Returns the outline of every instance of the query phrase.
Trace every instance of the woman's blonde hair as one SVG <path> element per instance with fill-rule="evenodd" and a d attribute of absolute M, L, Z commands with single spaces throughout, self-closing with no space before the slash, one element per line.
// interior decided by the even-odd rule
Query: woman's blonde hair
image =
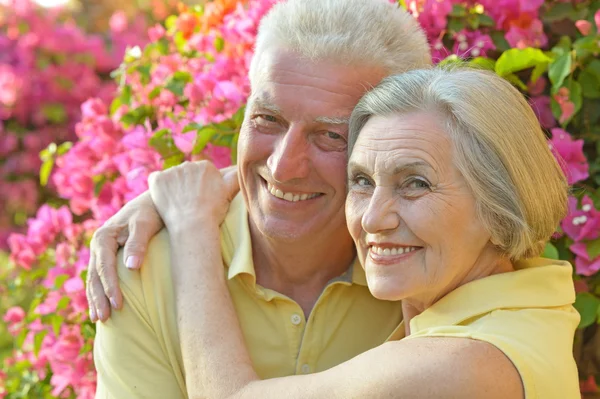
<path fill-rule="evenodd" d="M 476 198 L 478 214 L 491 235 L 491 241 L 513 260 L 538 256 L 566 213 L 568 190 L 566 178 L 551 152 L 546 138 L 533 111 L 521 93 L 509 83 L 491 72 L 455 66 L 416 70 L 386 78 L 371 91 L 364 95 L 353 112 L 350 122 L 349 149 L 350 154 L 360 132 L 370 117 L 424 111 L 437 112 L 454 142 L 454 161 Z"/>

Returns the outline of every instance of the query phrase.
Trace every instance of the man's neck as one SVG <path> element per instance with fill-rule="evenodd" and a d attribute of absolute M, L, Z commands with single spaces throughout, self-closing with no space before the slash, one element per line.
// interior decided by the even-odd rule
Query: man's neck
<path fill-rule="evenodd" d="M 288 242 L 264 236 L 250 222 L 250 229 L 252 240 L 253 257 L 257 281 L 262 286 L 288 296 L 299 304 L 307 318 L 322 291 L 330 280 L 343 274 L 349 267 L 355 256 L 355 248 L 352 240 L 344 225 L 337 234 L 330 234 L 328 238 L 320 237 L 313 237 L 309 240 L 296 240 L 292 242 Z"/>

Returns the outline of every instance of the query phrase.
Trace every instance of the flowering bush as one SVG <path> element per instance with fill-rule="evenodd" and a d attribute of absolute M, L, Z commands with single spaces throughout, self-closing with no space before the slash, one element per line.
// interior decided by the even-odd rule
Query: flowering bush
<path fill-rule="evenodd" d="M 0 6 L 0 138 L 0 190 L 3 194 L 0 198 L 0 208 L 6 211 L 0 215 L 0 249 L 7 249 L 7 237 L 16 227 L 23 226 L 26 220 L 51 193 L 37 182 L 40 178 L 44 186 L 52 164 L 46 163 L 40 177 L 41 158 L 38 153 L 52 143 L 60 143 L 75 139 L 74 124 L 80 117 L 80 106 L 89 97 L 98 97 L 108 101 L 114 96 L 116 86 L 108 74 L 120 64 L 126 46 L 146 43 L 145 26 L 131 25 L 120 13 L 113 16 L 109 38 L 111 49 L 106 45 L 105 38 L 97 35 L 87 35 L 69 19 L 69 15 L 59 10 L 41 10 L 28 0 L 11 0 L 8 5 Z M 68 150 L 68 145 L 58 147 L 54 145 L 46 153 L 47 160 Z"/>
<path fill-rule="evenodd" d="M 93 397 L 95 377 L 90 351 L 95 328 L 87 318 L 83 281 L 89 254 L 88 246 L 91 232 L 125 203 L 147 188 L 148 173 L 169 167 L 188 159 L 210 158 L 220 167 L 235 161 L 237 134 L 249 88 L 247 74 L 258 22 L 276 0 L 218 0 L 202 6 L 185 7 L 148 31 L 150 42 L 144 47 L 131 47 L 113 76 L 119 88 L 111 102 L 100 91 L 81 105 L 81 119 L 75 127 L 76 140 L 73 145 L 54 146 L 41 153 L 45 163 L 55 163 L 50 180 L 64 206 L 43 205 L 29 222 L 26 234 L 14 234 L 9 239 L 14 278 L 1 289 L 9 293 L 18 292 L 24 281 L 38 281 L 39 287 L 27 308 L 13 307 L 4 316 L 15 347 L 0 378 L 5 381 L 5 393 L 0 387 L 0 397 Z M 550 145 L 575 188 L 569 202 L 569 213 L 552 243 L 547 246 L 545 256 L 572 261 L 578 289 L 576 307 L 583 317 L 576 341 L 576 356 L 579 361 L 583 391 L 596 391 L 596 323 L 600 307 L 598 271 L 600 267 L 600 161 L 597 156 L 600 133 L 600 36 L 600 0 L 563 1 L 521 0 L 403 0 L 400 4 L 410 10 L 427 32 L 436 62 L 450 62 L 457 56 L 468 58 L 472 63 L 495 71 L 526 93 L 542 125 L 547 131 Z"/>

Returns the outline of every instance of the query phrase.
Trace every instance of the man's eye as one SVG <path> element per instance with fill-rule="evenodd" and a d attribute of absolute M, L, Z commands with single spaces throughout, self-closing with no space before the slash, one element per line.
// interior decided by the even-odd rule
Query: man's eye
<path fill-rule="evenodd" d="M 326 134 L 328 138 L 330 138 L 336 140 L 344 139 L 344 137 L 343 136 L 339 134 L 334 132 L 328 131 Z"/>
<path fill-rule="evenodd" d="M 264 121 L 272 123 L 277 122 L 277 118 L 275 116 L 264 114 L 260 114 L 262 115 L 258 115 L 257 118 L 264 120 Z"/>

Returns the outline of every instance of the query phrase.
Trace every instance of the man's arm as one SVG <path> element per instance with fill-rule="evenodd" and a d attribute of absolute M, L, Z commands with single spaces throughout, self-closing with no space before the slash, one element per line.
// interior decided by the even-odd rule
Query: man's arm
<path fill-rule="evenodd" d="M 170 270 L 167 264 L 169 257 L 168 235 L 164 230 L 151 241 L 143 267 L 139 273 L 128 270 L 124 265 L 120 250 L 117 267 L 119 280 L 125 301 L 122 310 L 114 313 L 105 323 L 97 323 L 96 337 L 94 345 L 94 359 L 98 373 L 98 382 L 96 398 L 103 399 L 140 398 L 187 398 L 177 334 Z"/>

